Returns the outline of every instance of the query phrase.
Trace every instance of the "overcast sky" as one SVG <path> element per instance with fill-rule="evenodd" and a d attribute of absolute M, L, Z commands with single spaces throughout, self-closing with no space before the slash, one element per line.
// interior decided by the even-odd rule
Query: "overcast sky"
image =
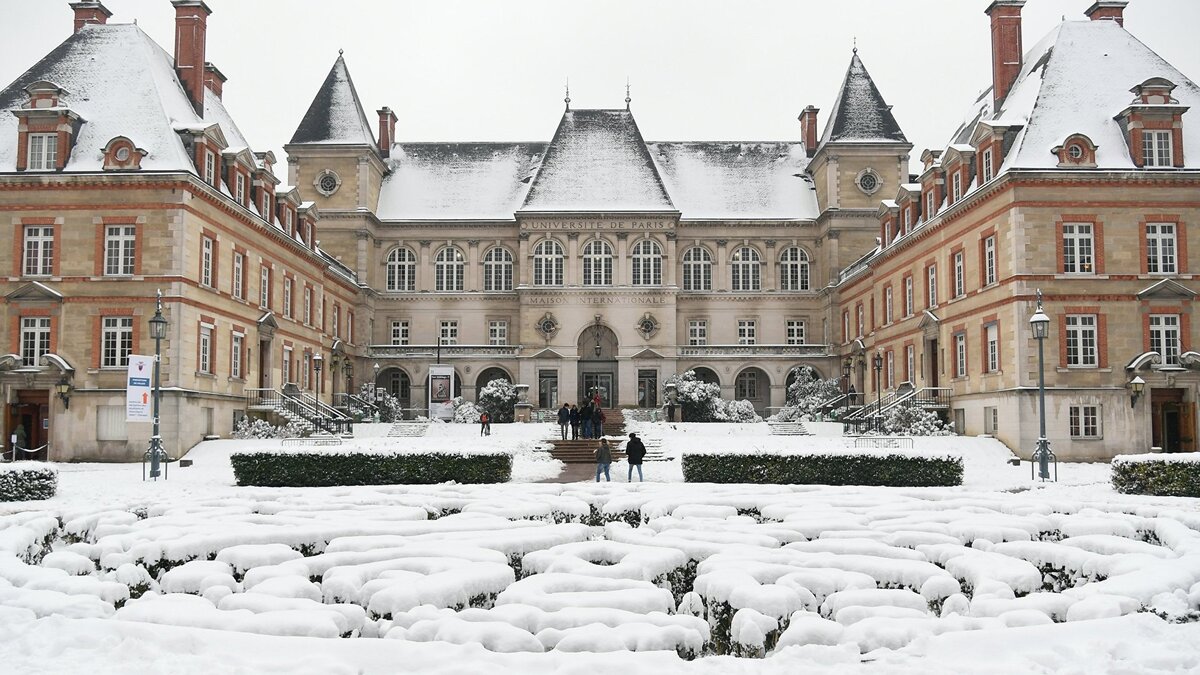
<path fill-rule="evenodd" d="M 786 140 L 800 137 L 796 116 L 808 103 L 820 107 L 822 127 L 849 62 L 855 38 L 863 61 L 914 147 L 913 164 L 924 147 L 942 147 L 979 91 L 990 84 L 990 38 L 985 0 L 462 0 L 252 0 L 206 0 L 211 8 L 207 57 L 229 78 L 223 95 L 227 105 L 255 150 L 273 149 L 282 162 L 283 149 L 341 48 L 373 127 L 377 108 L 387 105 L 398 113 L 398 140 L 549 140 L 563 109 L 563 82 L 569 77 L 573 107 L 621 107 L 627 77 L 632 84 L 633 112 L 647 140 Z M 71 34 L 72 16 L 66 0 L 0 0 L 0 83 L 6 85 Z M 1200 0 L 1132 0 L 1126 11 L 1126 28 L 1195 81 L 1200 76 Z M 169 52 L 173 50 L 173 9 L 168 0 L 103 0 L 117 22 L 136 22 Z M 1080 20 L 1092 0 L 1029 0 L 1024 10 L 1024 47 L 1029 48 L 1063 18 Z"/>

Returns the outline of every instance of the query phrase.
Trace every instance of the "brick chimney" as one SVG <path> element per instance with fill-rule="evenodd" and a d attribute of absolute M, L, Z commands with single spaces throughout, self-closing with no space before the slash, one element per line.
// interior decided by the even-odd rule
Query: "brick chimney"
<path fill-rule="evenodd" d="M 172 5 L 176 8 L 175 66 L 179 79 L 198 113 L 203 113 L 205 78 L 206 23 L 211 10 L 203 0 L 172 0 Z"/>
<path fill-rule="evenodd" d="M 223 88 L 223 84 L 228 80 L 219 69 L 210 62 L 205 62 L 205 69 L 204 86 L 215 94 L 218 98 L 222 98 Z"/>
<path fill-rule="evenodd" d="M 817 117 L 819 110 L 809 104 L 802 112 L 798 119 L 801 125 L 802 140 L 808 157 L 812 157 L 816 152 L 818 142 L 817 123 Z"/>
<path fill-rule="evenodd" d="M 1123 27 L 1123 11 L 1128 4 L 1128 0 L 1096 0 L 1085 12 L 1085 16 L 1094 21 L 1099 20 L 1113 20 L 1119 25 Z"/>
<path fill-rule="evenodd" d="M 381 157 L 386 158 L 390 157 L 390 149 L 395 140 L 395 131 L 397 120 L 395 113 L 387 107 L 383 107 L 377 111 L 379 118 L 378 149 Z"/>
<path fill-rule="evenodd" d="M 74 32 L 76 33 L 80 31 L 84 25 L 91 24 L 106 24 L 107 20 L 112 14 L 101 2 L 94 0 L 86 0 L 68 3 L 74 14 Z"/>
<path fill-rule="evenodd" d="M 991 19 L 992 62 L 994 102 L 997 108 L 1008 93 L 1020 71 L 1023 52 L 1021 33 L 1021 12 L 1026 0 L 993 0 L 985 12 Z"/>

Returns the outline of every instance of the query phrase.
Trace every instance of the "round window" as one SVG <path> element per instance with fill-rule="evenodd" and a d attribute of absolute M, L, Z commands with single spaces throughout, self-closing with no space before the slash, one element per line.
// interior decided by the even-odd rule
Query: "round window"
<path fill-rule="evenodd" d="M 129 148 L 124 146 L 117 149 L 114 155 L 115 159 L 119 161 L 127 161 L 130 156 L 130 152 Z"/>
<path fill-rule="evenodd" d="M 544 333 L 549 334 L 554 332 L 556 328 L 556 324 L 554 320 L 549 318 L 545 319 L 541 322 L 541 331 Z"/>
<path fill-rule="evenodd" d="M 640 325 L 642 333 L 649 333 L 653 332 L 657 328 L 655 320 L 648 318 L 642 320 Z"/>
<path fill-rule="evenodd" d="M 871 194 L 875 192 L 881 187 L 878 175 L 871 170 L 867 169 L 860 173 L 857 178 L 857 186 L 864 194 Z"/>
<path fill-rule="evenodd" d="M 318 185 L 320 191 L 325 194 L 329 195 L 336 191 L 338 187 L 338 181 L 337 176 L 331 173 L 326 173 L 320 177 Z"/>
<path fill-rule="evenodd" d="M 1072 159 L 1078 160 L 1082 158 L 1084 154 L 1083 148 L 1076 144 L 1074 144 L 1068 147 L 1068 156 Z"/>

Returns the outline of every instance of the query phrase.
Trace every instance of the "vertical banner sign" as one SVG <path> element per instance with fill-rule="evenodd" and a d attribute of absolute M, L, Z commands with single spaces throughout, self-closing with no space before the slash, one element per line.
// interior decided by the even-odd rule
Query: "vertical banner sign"
<path fill-rule="evenodd" d="M 151 379 L 153 375 L 154 357 L 130 354 L 127 375 L 127 422 L 152 422 L 152 402 Z"/>
<path fill-rule="evenodd" d="M 453 406 L 452 402 L 454 387 L 454 380 L 455 374 L 452 366 L 434 365 L 430 367 L 430 383 L 428 395 L 429 403 L 429 414 L 430 418 L 449 420 L 453 418 Z"/>

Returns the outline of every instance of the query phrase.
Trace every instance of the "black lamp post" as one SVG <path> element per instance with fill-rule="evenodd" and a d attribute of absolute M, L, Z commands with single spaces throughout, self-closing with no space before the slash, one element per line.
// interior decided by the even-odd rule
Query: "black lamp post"
<path fill-rule="evenodd" d="M 162 294 L 160 289 L 157 294 L 155 315 L 149 320 L 150 335 L 155 340 L 154 382 L 152 420 L 152 435 L 148 452 L 150 460 L 150 478 L 157 480 L 160 473 L 160 462 L 166 458 L 165 452 L 160 434 L 161 372 L 161 341 L 166 338 L 168 323 L 162 313 Z"/>
<path fill-rule="evenodd" d="M 1043 481 L 1050 479 L 1049 464 L 1054 457 L 1046 433 L 1045 391 L 1044 380 L 1044 342 L 1047 336 L 1050 319 L 1043 310 L 1042 301 L 1042 292 L 1038 288 L 1036 310 L 1029 320 L 1033 335 L 1038 343 L 1039 416 L 1040 432 L 1035 451 L 1031 459 L 1031 474 L 1033 469 L 1032 465 L 1036 465 L 1039 478 Z M 1055 481 L 1056 479 L 1056 461 L 1055 463 Z"/>
<path fill-rule="evenodd" d="M 316 377 L 316 388 L 315 386 L 317 400 L 320 401 L 322 390 L 322 380 L 321 376 L 324 358 L 321 353 L 317 352 L 313 357 L 313 365 Z"/>
<path fill-rule="evenodd" d="M 850 359 L 843 360 L 842 369 L 845 393 L 849 394 L 850 390 L 850 377 L 852 369 L 852 363 Z"/>
<path fill-rule="evenodd" d="M 353 364 L 348 356 L 343 358 L 342 364 L 344 375 L 346 379 L 346 385 L 345 390 L 348 396 L 353 393 L 352 388 Z"/>
<path fill-rule="evenodd" d="M 881 412 L 882 410 L 881 401 L 882 381 L 881 376 L 884 360 L 881 352 L 877 351 L 873 358 L 873 366 L 875 374 L 875 385 L 877 396 L 877 405 L 875 413 L 877 429 L 881 422 Z"/>

